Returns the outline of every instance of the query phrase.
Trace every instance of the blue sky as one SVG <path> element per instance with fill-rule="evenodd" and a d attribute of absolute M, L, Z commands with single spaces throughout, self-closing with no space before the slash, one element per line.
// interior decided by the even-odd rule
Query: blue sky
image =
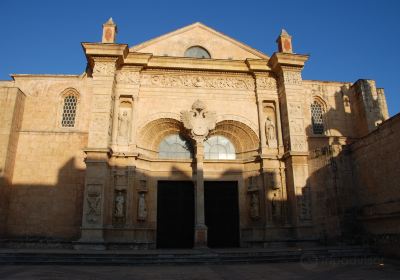
<path fill-rule="evenodd" d="M 294 52 L 312 55 L 303 72 L 303 79 L 347 81 L 353 82 L 360 78 L 375 79 L 378 87 L 385 88 L 390 116 L 400 112 L 400 50 L 400 1 L 393 0 L 333 1 L 324 0 L 284 1 L 234 1 L 203 0 L 189 1 L 153 1 L 149 0 L 135 1 L 72 1 L 35 1 L 1 0 L 0 4 L 2 32 L 0 50 L 0 80 L 8 80 L 11 73 L 81 74 L 84 70 L 86 62 L 80 42 L 96 42 L 101 40 L 101 25 L 112 15 L 119 28 L 117 42 L 134 45 L 197 21 L 201 22 L 209 26 L 270 55 L 276 50 L 275 40 L 281 28 L 285 28 L 293 37 Z"/>

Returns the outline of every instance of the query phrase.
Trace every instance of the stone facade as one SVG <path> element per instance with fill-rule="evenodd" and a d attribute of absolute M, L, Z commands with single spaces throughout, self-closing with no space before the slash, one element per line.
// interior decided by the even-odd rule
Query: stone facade
<path fill-rule="evenodd" d="M 366 232 L 373 232 L 376 225 L 362 219 L 357 211 L 379 208 L 370 205 L 386 203 L 398 189 L 399 172 L 385 175 L 398 158 L 394 127 L 398 122 L 389 118 L 383 89 L 378 89 L 373 80 L 360 80 L 354 83 L 303 80 L 301 72 L 309 56 L 293 53 L 292 37 L 283 30 L 277 41 L 279 50 L 270 57 L 199 23 L 194 24 L 133 47 L 115 43 L 117 28 L 111 19 L 103 25 L 102 43 L 81 43 L 89 65 L 83 75 L 12 75 L 13 80 L 0 82 L 1 121 L 0 156 L 0 234 L 8 238 L 27 237 L 59 238 L 76 241 L 76 248 L 104 248 L 110 244 L 139 248 L 153 248 L 157 246 L 157 186 L 160 181 L 190 181 L 194 188 L 194 214 L 193 247 L 208 246 L 208 231 L 204 190 L 208 181 L 236 182 L 240 246 L 267 246 L 274 243 L 313 241 L 335 242 L 353 234 L 347 224 L 364 225 Z M 188 157 L 180 157 L 173 153 L 163 157 L 162 142 L 172 135 L 179 135 L 187 145 Z M 210 143 L 212 139 L 219 139 L 234 150 L 228 157 L 228 147 Z M 186 50 L 192 47 L 203 56 L 185 56 Z M 398 218 L 393 217 L 392 233 L 399 233 Z M 377 154 L 372 145 L 385 147 L 385 154 Z M 399 206 L 398 200 L 390 202 L 389 212 Z M 378 187 L 384 191 L 379 197 L 373 195 Z"/>

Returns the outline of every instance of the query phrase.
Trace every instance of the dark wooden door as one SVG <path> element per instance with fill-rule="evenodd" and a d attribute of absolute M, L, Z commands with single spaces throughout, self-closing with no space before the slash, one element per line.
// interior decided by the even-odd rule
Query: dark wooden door
<path fill-rule="evenodd" d="M 238 187 L 236 181 L 205 181 L 205 222 L 208 228 L 208 246 L 216 248 L 231 247 L 239 247 L 239 218 L 238 195 Z"/>
<path fill-rule="evenodd" d="M 194 189 L 192 181 L 158 181 L 157 208 L 157 248 L 192 248 L 194 240 Z"/>

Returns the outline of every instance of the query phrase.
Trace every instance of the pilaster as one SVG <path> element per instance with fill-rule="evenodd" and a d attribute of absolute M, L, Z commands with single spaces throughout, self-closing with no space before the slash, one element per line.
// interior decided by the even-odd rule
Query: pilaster
<path fill-rule="evenodd" d="M 304 93 L 301 72 L 308 57 L 309 56 L 289 53 L 275 53 L 270 60 L 270 66 L 279 78 L 279 100 L 281 111 L 281 118 L 283 129 L 282 133 L 285 152 L 286 180 L 290 209 L 291 223 L 297 227 L 297 238 L 310 237 L 311 232 L 301 229 L 301 227 L 312 225 L 311 208 L 311 193 L 307 184 L 308 172 L 308 165 L 307 161 L 308 149 L 304 118 L 305 114 Z"/>

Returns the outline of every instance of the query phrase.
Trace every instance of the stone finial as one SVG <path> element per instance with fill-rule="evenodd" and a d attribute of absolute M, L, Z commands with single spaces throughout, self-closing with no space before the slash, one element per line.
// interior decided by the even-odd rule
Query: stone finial
<path fill-rule="evenodd" d="M 292 37 L 291 37 L 284 28 L 283 30 L 282 28 L 281 33 L 276 41 L 278 44 L 278 50 L 279 52 L 288 53 L 293 53 L 292 44 Z"/>
<path fill-rule="evenodd" d="M 105 23 L 103 25 L 103 30 L 102 43 L 114 43 L 116 42 L 117 26 L 113 21 L 112 17 L 111 19 L 110 17 L 109 20 Z"/>

